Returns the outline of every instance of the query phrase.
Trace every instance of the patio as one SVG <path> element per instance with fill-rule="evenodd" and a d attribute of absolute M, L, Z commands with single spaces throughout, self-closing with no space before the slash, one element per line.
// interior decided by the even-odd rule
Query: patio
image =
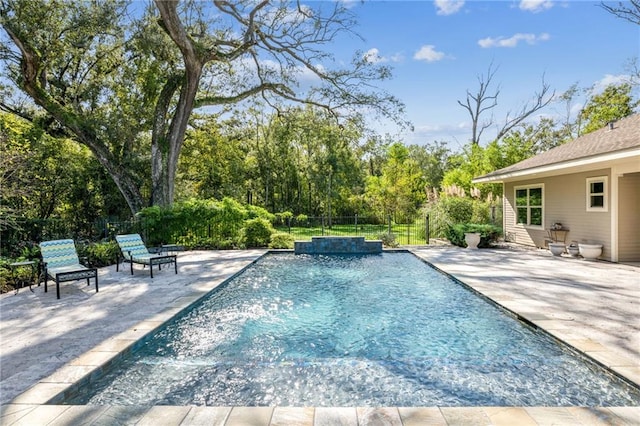
<path fill-rule="evenodd" d="M 639 424 L 640 407 L 524 407 L 417 408 L 211 407 L 130 407 L 42 405 L 50 398 L 114 356 L 263 254 L 262 250 L 244 251 L 197 251 L 181 253 L 178 259 L 179 274 L 163 270 L 150 279 L 147 271 L 138 268 L 133 276 L 112 266 L 99 269 L 100 292 L 96 293 L 82 281 L 62 284 L 59 301 L 52 292 L 44 293 L 42 286 L 0 296 L 0 380 L 1 424 L 77 424 L 81 418 L 83 424 L 159 424 L 170 425 L 215 424 L 227 425 L 242 424 L 272 425 L 281 424 L 319 425 L 326 424 L 495 424 Z M 527 251 L 504 249 L 470 251 L 453 247 L 422 247 L 410 249 L 417 255 L 503 305 L 527 321 L 546 330 L 632 381 L 640 384 L 640 316 L 639 269 L 633 266 L 553 257 L 546 251 Z"/>

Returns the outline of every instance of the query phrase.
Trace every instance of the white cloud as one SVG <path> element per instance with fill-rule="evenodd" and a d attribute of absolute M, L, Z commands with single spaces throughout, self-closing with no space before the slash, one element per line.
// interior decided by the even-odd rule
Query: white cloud
<path fill-rule="evenodd" d="M 549 0 L 521 0 L 519 5 L 519 9 L 531 12 L 536 13 L 549 9 L 553 6 L 553 1 Z"/>
<path fill-rule="evenodd" d="M 405 59 L 401 52 L 395 54 L 390 57 L 380 55 L 379 49 L 375 48 L 372 48 L 363 54 L 363 59 L 370 63 L 383 63 L 391 61 L 392 62 L 401 62 Z"/>
<path fill-rule="evenodd" d="M 463 6 L 465 2 L 464 0 L 435 0 L 434 4 L 437 10 L 437 15 L 449 15 L 457 13 Z"/>
<path fill-rule="evenodd" d="M 397 53 L 391 56 L 392 63 L 393 62 L 402 62 L 404 59 L 404 55 L 401 53 Z"/>
<path fill-rule="evenodd" d="M 417 60 L 423 60 L 429 62 L 435 62 L 440 60 L 444 58 L 445 54 L 442 52 L 436 51 L 434 45 L 424 45 L 414 54 L 413 58 Z"/>
<path fill-rule="evenodd" d="M 372 63 L 379 63 L 388 62 L 389 59 L 385 57 L 381 56 L 380 57 L 379 50 L 376 48 L 372 48 L 370 49 L 364 53 L 363 57 L 367 62 Z"/>
<path fill-rule="evenodd" d="M 603 78 L 595 82 L 592 87 L 592 92 L 595 94 L 602 93 L 608 86 L 613 85 L 618 85 L 631 82 L 631 76 L 623 74 L 621 75 L 616 75 L 606 74 Z"/>
<path fill-rule="evenodd" d="M 478 43 L 482 48 L 501 47 L 516 47 L 519 42 L 523 41 L 531 45 L 535 44 L 542 41 L 548 41 L 551 36 L 547 33 L 542 33 L 539 35 L 528 33 L 518 33 L 508 38 L 500 37 L 495 38 L 489 37 L 479 40 Z"/>

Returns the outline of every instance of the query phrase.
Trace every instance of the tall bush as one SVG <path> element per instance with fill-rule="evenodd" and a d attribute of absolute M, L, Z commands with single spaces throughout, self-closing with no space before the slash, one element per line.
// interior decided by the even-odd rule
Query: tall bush
<path fill-rule="evenodd" d="M 494 198 L 491 194 L 484 199 L 480 199 L 480 191 L 472 189 L 470 198 L 463 188 L 454 185 L 446 188 L 441 195 L 434 191 L 430 193 L 430 199 L 424 209 L 425 214 L 428 214 L 430 218 L 430 228 L 431 236 L 441 238 L 448 238 L 450 233 L 450 229 L 453 225 L 473 223 L 474 224 L 488 224 L 495 225 L 501 223 L 501 217 L 491 218 L 492 208 L 497 205 L 500 199 L 498 197 Z"/>
<path fill-rule="evenodd" d="M 169 208 L 161 208 L 156 206 L 143 209 L 138 215 L 141 222 L 141 226 L 145 233 L 146 243 L 150 245 L 158 245 L 164 243 L 180 243 L 192 248 L 232 248 L 238 245 L 244 225 L 246 220 L 260 218 L 269 222 L 275 220 L 275 216 L 263 208 L 258 206 L 244 205 L 230 198 L 225 198 L 221 200 L 209 199 L 192 199 L 181 202 L 175 203 Z"/>
<path fill-rule="evenodd" d="M 481 248 L 491 247 L 498 239 L 501 235 L 502 231 L 501 228 L 488 224 L 461 223 L 463 224 L 457 224 L 450 226 L 447 233 L 447 237 L 452 244 L 461 247 L 466 247 L 465 233 L 480 233 L 480 242 L 477 246 Z"/>
<path fill-rule="evenodd" d="M 248 248 L 265 247 L 269 245 L 272 236 L 275 232 L 275 230 L 269 221 L 263 218 L 254 218 L 246 221 L 242 231 L 241 240 L 242 245 Z"/>

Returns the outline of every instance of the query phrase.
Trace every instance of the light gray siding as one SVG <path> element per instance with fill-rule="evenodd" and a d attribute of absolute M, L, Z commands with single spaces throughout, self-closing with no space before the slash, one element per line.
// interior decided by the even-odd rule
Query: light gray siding
<path fill-rule="evenodd" d="M 640 173 L 631 173 L 619 178 L 619 206 L 618 223 L 619 239 L 618 243 L 619 253 L 619 261 L 631 261 L 635 262 L 640 261 Z"/>
<path fill-rule="evenodd" d="M 591 177 L 608 176 L 607 195 L 610 204 L 611 190 L 610 172 L 608 168 L 591 172 L 571 174 L 540 179 L 531 179 L 515 182 L 505 183 L 504 219 L 505 236 L 515 242 L 526 245 L 545 247 L 546 230 L 554 223 L 562 223 L 563 227 L 570 229 L 566 238 L 567 245 L 572 241 L 587 243 L 596 243 L 603 244 L 603 259 L 611 259 L 611 207 L 605 212 L 592 212 L 586 210 L 586 179 Z M 544 229 L 538 229 L 516 224 L 516 219 L 514 205 L 514 188 L 520 186 L 533 185 L 543 184 Z"/>

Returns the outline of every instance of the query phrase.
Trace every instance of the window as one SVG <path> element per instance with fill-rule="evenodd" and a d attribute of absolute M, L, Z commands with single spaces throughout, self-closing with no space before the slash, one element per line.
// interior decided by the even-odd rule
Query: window
<path fill-rule="evenodd" d="M 608 177 L 604 176 L 600 177 L 586 178 L 586 211 L 595 211 L 604 212 L 608 211 L 608 199 L 607 195 L 608 181 Z"/>
<path fill-rule="evenodd" d="M 516 187 L 515 190 L 516 217 L 516 223 L 528 226 L 543 227 L 543 185 L 531 185 L 533 186 L 521 187 Z"/>

